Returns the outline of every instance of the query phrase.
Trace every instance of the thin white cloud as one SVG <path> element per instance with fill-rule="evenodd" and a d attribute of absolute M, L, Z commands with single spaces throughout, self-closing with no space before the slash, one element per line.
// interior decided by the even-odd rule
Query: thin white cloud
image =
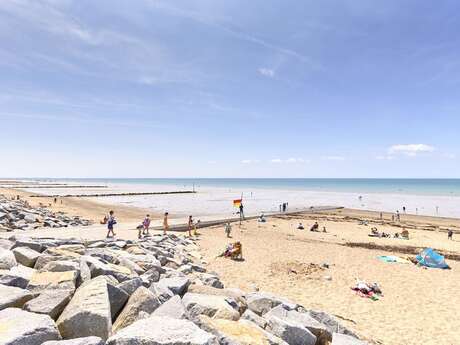
<path fill-rule="evenodd" d="M 278 164 L 283 162 L 281 159 L 277 158 L 273 159 L 271 159 L 270 162 L 273 163 Z"/>
<path fill-rule="evenodd" d="M 254 161 L 247 159 L 243 160 L 240 162 L 243 164 L 250 164 Z"/>
<path fill-rule="evenodd" d="M 301 163 L 310 162 L 307 160 L 302 159 L 304 158 L 297 158 L 291 157 L 293 158 L 283 159 L 278 158 L 272 159 L 271 158 L 270 163 L 280 164 L 281 163 L 289 163 L 287 164 Z"/>
<path fill-rule="evenodd" d="M 265 68 L 259 68 L 258 70 L 259 74 L 260 74 L 267 77 L 272 78 L 275 76 L 275 71 L 273 69 Z"/>
<path fill-rule="evenodd" d="M 416 156 L 421 153 L 430 153 L 435 151 L 435 147 L 425 144 L 399 144 L 391 146 L 388 150 L 389 155 L 396 154 L 401 154 L 412 157 Z"/>
<path fill-rule="evenodd" d="M 393 160 L 394 158 L 393 156 L 387 155 L 381 155 L 374 157 L 378 160 Z"/>
<path fill-rule="evenodd" d="M 322 158 L 323 160 L 334 161 L 345 161 L 346 159 L 345 157 L 341 156 L 323 156 Z"/>
<path fill-rule="evenodd" d="M 451 159 L 456 159 L 457 157 L 457 155 L 453 153 L 445 153 L 442 155 L 444 158 Z"/>

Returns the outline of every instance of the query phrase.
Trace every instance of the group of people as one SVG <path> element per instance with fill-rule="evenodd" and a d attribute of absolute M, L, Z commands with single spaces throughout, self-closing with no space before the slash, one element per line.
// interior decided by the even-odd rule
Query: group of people
<path fill-rule="evenodd" d="M 313 232 L 320 232 L 319 228 L 319 224 L 320 223 L 316 222 L 311 226 L 310 231 Z M 297 228 L 299 230 L 304 230 L 305 228 L 303 224 L 301 223 L 300 222 Z M 326 227 L 324 225 L 323 228 L 322 232 L 326 233 L 327 231 Z"/>
<path fill-rule="evenodd" d="M 279 205 L 279 211 L 283 213 L 287 212 L 288 206 L 288 202 L 286 202 Z"/>
<path fill-rule="evenodd" d="M 108 238 L 117 236 L 114 231 L 114 227 L 117 223 L 113 210 L 111 210 L 107 216 L 106 215 L 100 224 L 106 224 L 108 231 L 106 237 Z M 139 239 L 145 236 L 150 236 L 150 231 L 151 219 L 148 213 L 141 224 L 137 227 Z M 191 214 L 188 219 L 187 227 L 189 236 L 197 235 L 197 227 L 200 221 L 195 222 Z M 165 211 L 163 219 L 163 234 L 166 235 L 169 230 L 169 213 Z"/>

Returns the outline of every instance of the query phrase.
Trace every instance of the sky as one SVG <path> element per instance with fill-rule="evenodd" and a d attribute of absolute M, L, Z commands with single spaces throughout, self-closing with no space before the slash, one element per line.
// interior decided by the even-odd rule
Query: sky
<path fill-rule="evenodd" d="M 2 0 L 0 6 L 0 177 L 409 177 L 460 177 L 460 5 L 458 1 L 372 0 L 271 0 L 133 0 Z"/>

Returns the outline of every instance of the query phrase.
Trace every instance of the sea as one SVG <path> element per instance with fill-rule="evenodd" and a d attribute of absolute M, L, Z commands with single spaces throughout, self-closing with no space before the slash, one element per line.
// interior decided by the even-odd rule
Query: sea
<path fill-rule="evenodd" d="M 365 210 L 392 212 L 402 212 L 404 208 L 407 213 L 432 216 L 460 218 L 460 179 L 354 179 L 336 178 L 332 179 L 316 178 L 111 178 L 44 178 L 27 180 L 44 184 L 52 182 L 76 185 L 103 185 L 108 187 L 101 189 L 84 188 L 80 189 L 68 188 L 29 188 L 28 191 L 51 195 L 142 192 L 179 191 L 196 191 L 192 194 L 182 194 L 139 196 L 123 196 L 101 197 L 96 200 L 105 203 L 115 203 L 140 207 L 160 212 L 167 211 L 183 215 L 187 214 L 202 215 L 227 215 L 235 213 L 232 201 L 241 198 L 248 213 L 272 212 L 277 211 L 282 203 L 287 203 L 290 211 L 298 210 L 318 206 L 340 206 Z"/>

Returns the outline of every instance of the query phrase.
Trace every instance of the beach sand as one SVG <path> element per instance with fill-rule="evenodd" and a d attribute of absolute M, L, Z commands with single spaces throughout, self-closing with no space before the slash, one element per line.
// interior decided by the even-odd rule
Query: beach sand
<path fill-rule="evenodd" d="M 422 230 L 410 230 L 411 240 L 371 238 L 367 236 L 372 226 L 359 225 L 355 220 L 342 221 L 338 220 L 319 221 L 321 229 L 325 225 L 329 233 L 318 233 L 296 230 L 298 223 L 302 221 L 307 230 L 314 220 L 326 216 L 322 214 L 274 219 L 269 219 L 267 223 L 245 222 L 241 228 L 234 224 L 232 241 L 226 238 L 222 227 L 202 229 L 200 244 L 210 269 L 219 273 L 226 286 L 252 290 L 256 288 L 285 296 L 311 309 L 323 310 L 337 316 L 349 327 L 365 338 L 370 339 L 379 344 L 392 345 L 440 344 L 447 345 L 460 344 L 460 318 L 458 311 L 460 296 L 457 292 L 460 279 L 460 261 L 447 260 L 452 270 L 426 269 L 410 264 L 398 264 L 384 263 L 376 258 L 380 255 L 398 255 L 405 258 L 408 248 L 432 246 L 453 253 L 460 254 L 460 235 L 452 241 L 448 241 L 446 233 Z M 356 278 L 378 283 L 385 295 L 377 302 L 357 296 L 351 289 Z M 244 262 L 238 262 L 223 258 L 216 258 L 228 242 L 238 240 L 243 244 Z M 378 226 L 379 230 L 392 233 L 402 231 L 398 226 Z M 369 249 L 349 246 L 353 243 L 367 243 L 383 249 Z M 361 211 L 343 210 L 339 217 L 363 215 Z M 412 217 L 411 221 L 426 225 L 427 219 L 416 219 Z M 379 217 L 374 213 L 365 213 L 368 218 Z M 330 269 L 321 269 L 322 263 L 327 263 Z M 447 221 L 438 219 L 436 225 L 442 225 Z M 327 218 L 335 218 L 329 214 Z"/>
<path fill-rule="evenodd" d="M 258 289 L 283 295 L 311 309 L 322 310 L 337 316 L 347 326 L 364 338 L 372 340 L 375 344 L 394 345 L 449 345 L 460 344 L 460 318 L 458 311 L 460 296 L 457 292 L 460 278 L 460 219 L 453 219 L 402 215 L 402 223 L 391 223 L 391 214 L 384 214 L 384 221 L 379 220 L 379 213 L 344 209 L 316 214 L 286 215 L 268 218 L 268 222 L 245 221 L 240 229 L 237 224 L 233 224 L 233 240 L 226 239 L 222 226 L 200 229 L 200 245 L 210 271 L 218 272 L 227 287 L 238 287 L 248 291 Z M 52 203 L 51 208 L 56 211 L 62 211 L 98 221 L 110 209 L 114 209 L 119 221 L 115 229 L 119 238 L 132 239 L 137 237 L 135 226 L 147 211 L 134 207 L 105 204 L 82 198 L 66 198 L 55 206 L 50 198 L 30 198 L 30 193 L 9 189 L 0 189 L 0 193 L 11 196 L 19 195 L 34 205 Z M 448 255 L 451 270 L 424 269 L 410 264 L 390 264 L 378 260 L 377 255 L 398 255 L 402 257 L 426 247 L 433 247 Z M 14 234 L 39 237 L 74 237 L 86 239 L 104 239 L 107 226 L 97 224 L 93 226 L 58 229 L 42 229 L 26 232 L 0 233 L 0 237 L 8 237 Z M 372 282 L 378 282 L 385 296 L 376 302 L 357 296 L 351 289 L 357 278 Z M 240 240 L 243 244 L 244 261 L 239 262 L 217 257 L 230 241 Z M 372 238 L 367 236 L 373 226 L 388 233 L 400 232 L 404 226 L 410 231 L 411 240 L 380 238 Z M 307 230 L 315 221 L 319 221 L 321 230 L 325 225 L 329 233 L 315 233 Z M 454 241 L 447 241 L 446 228 L 455 229 Z M 303 223 L 306 230 L 300 231 L 296 229 L 299 222 Z M 161 224 L 160 215 L 154 215 L 154 223 Z M 358 224 L 363 219 L 370 221 L 368 226 Z M 320 268 L 323 263 L 328 263 L 329 269 Z M 183 218 L 176 218 L 174 222 L 185 222 Z"/>
<path fill-rule="evenodd" d="M 23 199 L 28 201 L 30 205 L 35 206 L 42 204 L 48 207 L 55 212 L 61 211 L 66 213 L 71 216 L 79 216 L 83 218 L 91 220 L 97 223 L 104 218 L 104 216 L 108 214 L 109 210 L 114 210 L 117 217 L 121 222 L 132 222 L 136 221 L 141 222 L 145 215 L 149 213 L 153 219 L 160 218 L 160 214 L 154 214 L 152 211 L 140 208 L 117 204 L 110 204 L 99 201 L 90 200 L 83 198 L 58 198 L 56 205 L 54 202 L 54 198 L 44 196 L 42 197 L 31 197 L 31 195 L 38 195 L 34 193 L 12 188 L 0 188 L 0 193 L 8 197 L 19 196 Z"/>

